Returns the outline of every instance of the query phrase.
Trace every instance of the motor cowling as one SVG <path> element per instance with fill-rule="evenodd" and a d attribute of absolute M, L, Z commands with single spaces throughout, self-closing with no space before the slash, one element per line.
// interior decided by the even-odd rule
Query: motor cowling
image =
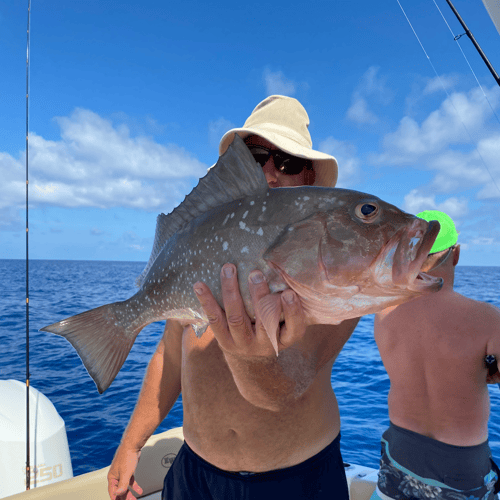
<path fill-rule="evenodd" d="M 29 390 L 30 422 L 30 488 L 46 485 L 73 477 L 73 473 L 65 425 L 64 421 L 48 398 L 32 386 Z M 2 480 L 0 484 L 0 499 L 24 491 L 26 487 L 26 384 L 15 380 L 0 380 L 0 468 Z"/>

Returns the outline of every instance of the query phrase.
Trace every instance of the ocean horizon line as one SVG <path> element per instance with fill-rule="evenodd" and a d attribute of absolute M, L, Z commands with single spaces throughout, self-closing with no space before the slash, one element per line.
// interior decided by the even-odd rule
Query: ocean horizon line
<path fill-rule="evenodd" d="M 30 262 L 37 261 L 60 262 L 100 262 L 107 263 L 111 262 L 122 263 L 140 263 L 147 264 L 147 261 L 139 260 L 113 260 L 91 259 L 46 259 L 30 258 L 29 260 Z M 457 268 L 468 268 L 472 267 L 483 268 L 500 268 L 500 266 L 487 266 L 471 264 L 465 265 L 457 264 Z M 25 258 L 0 258 L 0 261 L 25 261 Z"/>

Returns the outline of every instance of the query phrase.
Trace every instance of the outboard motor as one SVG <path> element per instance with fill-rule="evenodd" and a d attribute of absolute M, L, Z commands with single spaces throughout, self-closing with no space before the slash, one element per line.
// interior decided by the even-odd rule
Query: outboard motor
<path fill-rule="evenodd" d="M 73 477 L 73 473 L 64 421 L 48 398 L 34 388 L 30 386 L 30 462 L 31 472 L 30 487 L 32 488 L 49 484 Z M 16 380 L 0 380 L 0 469 L 1 473 L 0 490 L 0 499 L 26 490 L 26 385 Z"/>

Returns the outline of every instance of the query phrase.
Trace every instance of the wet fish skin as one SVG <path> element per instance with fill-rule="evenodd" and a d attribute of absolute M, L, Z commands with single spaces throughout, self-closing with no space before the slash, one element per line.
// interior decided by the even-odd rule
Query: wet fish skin
<path fill-rule="evenodd" d="M 251 193 L 229 195 L 236 198 L 221 204 L 215 199 L 205 203 L 207 196 L 200 196 L 196 188 L 179 207 L 180 219 L 176 223 L 174 214 L 159 216 L 153 254 L 140 280 L 141 286 L 135 295 L 125 301 L 106 305 L 66 319 L 41 329 L 63 336 L 74 346 L 101 394 L 107 389 L 123 364 L 139 332 L 150 322 L 173 319 L 192 326 L 200 336 L 209 324 L 191 287 L 197 281 L 205 281 L 221 305 L 220 270 L 224 263 L 231 262 L 237 266 L 242 297 L 250 317 L 256 316 L 246 284 L 250 271 L 260 268 L 274 293 L 289 287 L 297 292 L 309 323 L 336 324 L 346 319 L 374 312 L 440 288 L 443 282 L 418 274 L 440 227 L 409 215 L 372 195 L 337 188 L 305 187 L 269 189 L 261 168 L 256 165 L 243 142 L 237 139 L 205 179 L 208 186 L 220 169 L 224 183 L 229 172 L 223 170 L 226 161 L 230 172 L 236 170 L 234 185 L 241 184 L 238 167 L 245 169 L 256 179 Z M 276 333 L 281 311 L 266 304 L 266 297 L 259 311 L 268 334 L 277 351 Z M 375 216 L 365 217 L 362 212 L 371 208 L 377 211 Z M 244 160 L 242 166 L 234 165 L 232 155 Z M 181 210 L 188 206 L 187 214 Z"/>

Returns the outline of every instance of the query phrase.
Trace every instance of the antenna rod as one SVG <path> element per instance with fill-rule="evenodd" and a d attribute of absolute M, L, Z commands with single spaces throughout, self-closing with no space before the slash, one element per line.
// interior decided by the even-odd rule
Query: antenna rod
<path fill-rule="evenodd" d="M 30 432 L 29 381 L 29 291 L 29 262 L 28 243 L 29 239 L 28 234 L 28 148 L 29 116 L 28 112 L 29 108 L 29 57 L 30 35 L 30 20 L 31 0 L 28 0 L 27 44 L 26 59 L 26 150 L 25 154 L 26 160 L 26 413 L 26 490 L 30 490 L 30 478 L 31 474 L 30 463 Z"/>
<path fill-rule="evenodd" d="M 480 55 L 493 76 L 499 86 L 500 86 L 500 78 L 479 45 L 476 41 L 473 35 L 466 25 L 458 12 L 455 8 L 450 0 L 446 0 L 464 29 L 467 35 L 472 42 L 476 49 Z"/>

